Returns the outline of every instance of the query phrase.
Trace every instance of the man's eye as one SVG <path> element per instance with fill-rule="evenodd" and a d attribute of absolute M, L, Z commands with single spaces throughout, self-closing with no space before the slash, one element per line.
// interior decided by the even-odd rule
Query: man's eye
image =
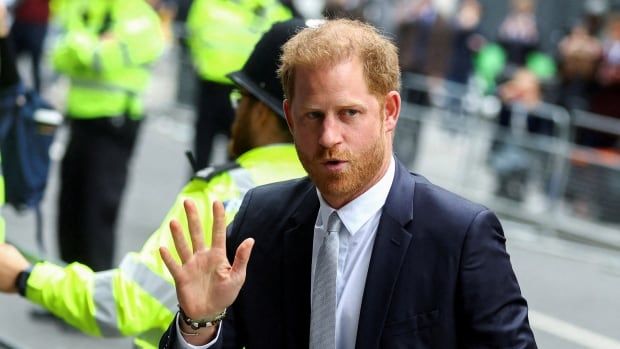
<path fill-rule="evenodd" d="M 316 119 L 321 118 L 323 114 L 322 113 L 317 111 L 312 111 L 314 112 L 308 112 L 307 114 L 308 118 L 312 119 Z"/>
<path fill-rule="evenodd" d="M 345 109 L 343 112 L 344 115 L 349 116 L 351 117 L 356 116 L 359 114 L 359 111 L 354 109 Z"/>

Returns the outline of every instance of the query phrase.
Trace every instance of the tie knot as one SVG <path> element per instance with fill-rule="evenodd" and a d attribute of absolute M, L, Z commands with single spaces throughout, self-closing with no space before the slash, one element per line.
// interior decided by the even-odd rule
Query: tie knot
<path fill-rule="evenodd" d="M 332 233 L 338 233 L 340 230 L 341 225 L 341 221 L 336 211 L 335 211 L 330 214 L 330 215 L 327 222 L 327 226 L 326 230 L 328 233 L 328 235 Z"/>

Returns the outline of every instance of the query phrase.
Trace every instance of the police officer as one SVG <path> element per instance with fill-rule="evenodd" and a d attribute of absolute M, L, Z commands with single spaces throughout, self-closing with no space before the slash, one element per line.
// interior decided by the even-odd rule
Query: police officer
<path fill-rule="evenodd" d="M 210 164 L 214 135 L 221 134 L 229 135 L 230 129 L 234 114 L 230 101 L 230 96 L 233 86 L 227 74 L 239 70 L 247 59 L 256 43 L 264 32 L 268 30 L 273 23 L 291 18 L 291 11 L 277 0 L 240 0 L 232 1 L 210 0 L 194 0 L 189 12 L 187 21 L 188 43 L 194 66 L 198 76 L 198 92 L 196 102 L 196 112 L 194 144 L 195 161 L 198 169 Z"/>
<path fill-rule="evenodd" d="M 115 240 L 114 233 L 120 204 L 126 181 L 130 161 L 144 109 L 140 94 L 145 90 L 151 74 L 149 66 L 161 54 L 164 44 L 159 17 L 145 0 L 73 0 L 64 4 L 62 22 L 64 32 L 52 53 L 53 64 L 57 70 L 69 77 L 71 82 L 66 108 L 67 116 L 70 121 L 70 139 L 62 162 L 58 222 L 58 235 L 61 257 L 66 262 L 80 261 L 97 271 L 112 267 Z"/>
<path fill-rule="evenodd" d="M 178 310 L 173 280 L 160 257 L 158 249 L 162 246 L 175 250 L 168 223 L 173 218 L 185 224 L 184 200 L 191 199 L 195 202 L 207 233 L 212 223 L 212 204 L 215 199 L 225 204 L 227 222 L 232 221 L 246 192 L 254 186 L 306 175 L 299 162 L 285 121 L 282 107 L 283 91 L 275 73 L 281 46 L 304 22 L 300 20 L 291 20 L 274 25 L 258 44 L 243 69 L 230 75 L 242 92 L 236 113 L 229 148 L 236 161 L 227 164 L 202 170 L 184 187 L 158 230 L 154 232 L 139 252 L 128 252 L 117 269 L 94 273 L 83 264 L 74 263 L 64 268 L 45 261 L 31 265 L 11 246 L 0 244 L 0 292 L 18 292 L 31 301 L 40 305 L 86 333 L 97 336 L 139 335 L 135 342 L 138 347 L 155 348 L 160 337 Z M 204 240 L 211 241 L 207 235 Z"/>

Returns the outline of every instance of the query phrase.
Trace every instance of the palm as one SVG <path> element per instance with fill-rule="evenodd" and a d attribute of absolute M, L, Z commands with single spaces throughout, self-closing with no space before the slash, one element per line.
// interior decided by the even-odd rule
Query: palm
<path fill-rule="evenodd" d="M 182 265 L 178 265 L 171 257 L 166 249 L 162 247 L 162 256 L 175 281 L 178 300 L 180 305 L 188 316 L 195 319 L 214 316 L 222 311 L 234 302 L 245 279 L 245 270 L 253 242 L 251 239 L 245 241 L 239 246 L 233 265 L 229 263 L 226 255 L 225 242 L 226 238 L 223 209 L 220 203 L 215 203 L 213 209 L 214 221 L 211 248 L 206 248 L 202 240 L 204 236 L 193 204 L 186 202 L 185 207 L 188 220 L 193 252 L 188 248 L 179 225 L 176 221 L 171 222 L 170 226 L 178 253 L 181 259 Z"/>

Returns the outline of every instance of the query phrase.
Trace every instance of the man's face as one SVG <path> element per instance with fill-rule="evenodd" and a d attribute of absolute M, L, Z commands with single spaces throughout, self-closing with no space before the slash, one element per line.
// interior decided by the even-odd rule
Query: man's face
<path fill-rule="evenodd" d="M 311 68 L 307 67 L 297 68 L 295 74 L 294 99 L 285 103 L 285 111 L 299 157 L 308 174 L 328 203 L 335 208 L 341 207 L 363 193 L 379 180 L 388 167 L 392 150 L 392 136 L 400 108 L 400 98 L 397 92 L 393 91 L 383 98 L 379 99 L 368 90 L 360 61 L 356 59 L 349 59 L 330 67 Z"/>

